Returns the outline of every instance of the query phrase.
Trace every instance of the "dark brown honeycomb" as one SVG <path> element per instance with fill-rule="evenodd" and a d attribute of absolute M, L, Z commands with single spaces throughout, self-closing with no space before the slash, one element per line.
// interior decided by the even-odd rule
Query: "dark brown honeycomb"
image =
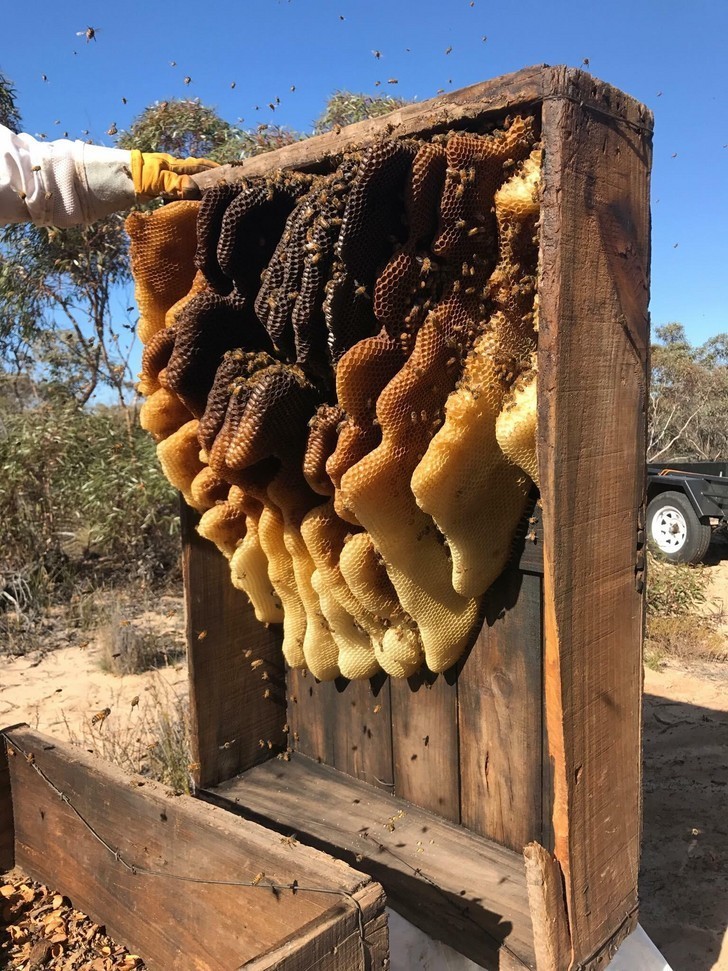
<path fill-rule="evenodd" d="M 488 134 L 455 131 L 429 140 L 381 139 L 359 153 L 346 154 L 328 173 L 283 172 L 220 183 L 206 191 L 197 212 L 196 239 L 173 240 L 190 224 L 190 208 L 133 218 L 134 270 L 144 311 L 141 391 L 148 396 L 141 419 L 156 438 L 163 469 L 204 516 L 199 529 L 229 557 L 233 582 L 248 595 L 260 620 L 283 623 L 283 653 L 289 665 L 309 668 L 317 678 L 369 677 L 379 670 L 404 678 L 425 662 L 438 672 L 455 663 L 479 614 L 480 598 L 499 571 L 531 482 L 536 480 L 535 443 L 539 151 L 535 119 L 518 116 Z"/>

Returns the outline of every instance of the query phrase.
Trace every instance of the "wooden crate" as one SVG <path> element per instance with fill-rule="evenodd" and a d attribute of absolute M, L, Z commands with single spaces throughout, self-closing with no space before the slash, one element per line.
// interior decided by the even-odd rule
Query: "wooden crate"
<path fill-rule="evenodd" d="M 481 631 L 458 667 L 439 677 L 425 673 L 407 680 L 320 683 L 299 671 L 283 671 L 279 630 L 258 625 L 243 596 L 231 587 L 225 560 L 194 532 L 195 514 L 183 513 L 184 562 L 193 717 L 201 796 L 346 858 L 381 880 L 395 910 L 485 967 L 556 969 L 599 966 L 636 922 L 640 824 L 640 714 L 644 550 L 643 514 L 648 362 L 650 112 L 623 93 L 576 70 L 538 66 L 248 160 L 235 172 L 260 175 L 279 168 L 325 171 L 339 155 L 382 136 L 430 135 L 456 128 L 475 131 L 518 111 L 532 111 L 541 121 L 543 152 L 540 252 L 539 415 L 538 450 L 542 489 L 510 564 L 485 598 Z M 271 690 L 265 698 L 260 673 L 243 660 L 245 650 L 264 660 Z M 209 184 L 228 172 L 217 170 L 200 178 Z M 274 756 L 291 749 L 289 762 Z"/>
<path fill-rule="evenodd" d="M 67 896 L 114 937 L 142 955 L 151 971 L 346 971 L 384 971 L 388 961 L 387 925 L 382 888 L 366 876 L 319 852 L 201 802 L 174 794 L 156 783 L 123 774 L 81 750 L 21 726 L 0 734 L 0 871 L 17 865 L 23 872 Z"/>

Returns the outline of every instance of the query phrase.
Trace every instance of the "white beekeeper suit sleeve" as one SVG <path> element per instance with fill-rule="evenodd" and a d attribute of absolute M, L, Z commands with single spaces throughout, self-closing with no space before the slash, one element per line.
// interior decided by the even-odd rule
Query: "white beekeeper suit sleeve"
<path fill-rule="evenodd" d="M 131 207 L 136 199 L 131 169 L 131 151 L 89 145 L 80 141 L 61 140 L 50 142 L 41 142 L 26 134 L 16 134 L 0 125 L 0 225 L 22 222 L 31 222 L 40 226 L 65 227 L 92 222 L 113 212 Z"/>

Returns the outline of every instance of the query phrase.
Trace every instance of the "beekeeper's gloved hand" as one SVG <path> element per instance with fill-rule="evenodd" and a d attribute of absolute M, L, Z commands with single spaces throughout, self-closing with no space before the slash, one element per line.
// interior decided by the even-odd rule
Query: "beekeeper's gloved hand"
<path fill-rule="evenodd" d="M 194 199 L 200 197 L 200 189 L 190 177 L 218 165 L 214 162 L 206 159 L 192 158 L 179 159 L 165 153 L 144 153 L 138 150 L 131 150 L 131 169 L 135 192 L 138 198 L 143 199 L 162 197 L 170 199 Z"/>

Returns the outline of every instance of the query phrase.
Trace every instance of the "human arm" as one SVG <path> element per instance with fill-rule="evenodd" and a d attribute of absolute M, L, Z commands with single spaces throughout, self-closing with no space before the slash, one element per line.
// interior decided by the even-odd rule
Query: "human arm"
<path fill-rule="evenodd" d="M 189 176 L 215 164 L 202 159 L 178 159 L 158 153 L 144 153 L 91 145 L 79 141 L 61 140 L 44 143 L 26 134 L 16 134 L 0 125 L 0 225 L 21 222 L 62 227 L 90 223 L 113 212 L 130 208 L 136 201 L 161 195 L 173 198 L 196 198 L 200 192 Z"/>

